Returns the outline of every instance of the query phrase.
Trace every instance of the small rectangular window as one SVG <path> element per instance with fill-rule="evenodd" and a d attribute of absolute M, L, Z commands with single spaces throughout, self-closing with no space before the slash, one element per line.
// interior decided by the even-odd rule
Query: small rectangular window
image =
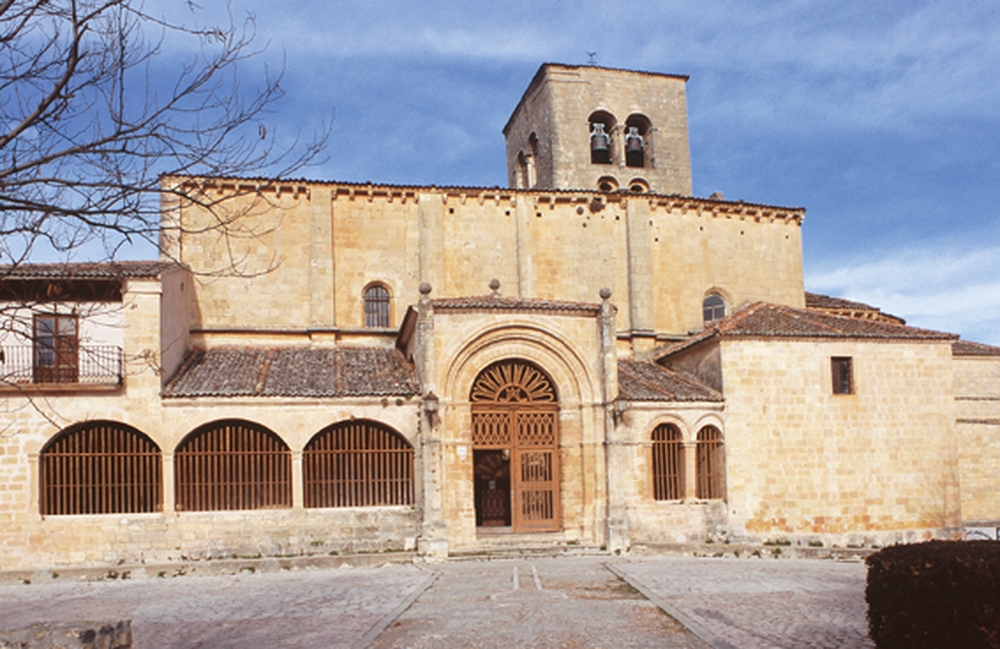
<path fill-rule="evenodd" d="M 833 394 L 840 394 L 845 395 L 854 393 L 853 375 L 852 368 L 852 357 L 831 357 L 831 370 Z"/>

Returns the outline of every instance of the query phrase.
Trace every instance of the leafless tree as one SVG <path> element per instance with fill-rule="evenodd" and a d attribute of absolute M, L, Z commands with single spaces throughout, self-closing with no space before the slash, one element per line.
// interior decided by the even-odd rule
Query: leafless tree
<path fill-rule="evenodd" d="M 124 246 L 143 241 L 158 247 L 161 195 L 168 191 L 181 201 L 206 202 L 195 182 L 161 186 L 161 176 L 205 177 L 263 175 L 276 179 L 289 176 L 317 157 L 326 144 L 326 124 L 305 143 L 296 138 L 282 148 L 267 120 L 282 93 L 279 74 L 264 73 L 254 88 L 247 87 L 243 73 L 247 67 L 262 68 L 253 17 L 211 27 L 196 26 L 199 10 L 190 0 L 171 3 L 177 18 L 158 17 L 140 0 L 0 0 L 0 263 L 9 269 L 31 258 L 38 250 L 47 249 L 64 258 L 95 257 L 114 260 Z M 229 213 L 214 226 L 225 231 L 237 217 Z"/>

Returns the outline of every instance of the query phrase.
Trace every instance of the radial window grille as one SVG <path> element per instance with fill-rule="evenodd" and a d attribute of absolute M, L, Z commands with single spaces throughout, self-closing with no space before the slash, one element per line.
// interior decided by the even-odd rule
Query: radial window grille
<path fill-rule="evenodd" d="M 401 505 L 412 505 L 414 501 L 413 448 L 403 437 L 389 428 L 374 422 L 360 420 L 336 424 L 317 434 L 309 443 L 303 453 L 304 498 L 306 507 L 367 507 Z"/>
<path fill-rule="evenodd" d="M 546 374 L 536 367 L 523 361 L 501 361 L 491 365 L 481 372 L 473 385 L 470 396 L 471 402 L 497 402 L 501 403 L 522 402 L 532 402 L 553 403 L 557 402 L 557 397 L 553 384 Z"/>
<path fill-rule="evenodd" d="M 162 507 L 162 463 L 160 449 L 146 435 L 126 425 L 109 422 L 91 422 L 63 431 L 40 452 L 41 514 L 47 515 L 145 513 L 160 511 Z"/>
<path fill-rule="evenodd" d="M 177 511 L 247 510 L 291 507 L 291 455 L 288 448 L 277 435 L 263 427 L 249 422 L 231 420 L 210 424 L 190 434 L 175 451 L 176 499 Z"/>

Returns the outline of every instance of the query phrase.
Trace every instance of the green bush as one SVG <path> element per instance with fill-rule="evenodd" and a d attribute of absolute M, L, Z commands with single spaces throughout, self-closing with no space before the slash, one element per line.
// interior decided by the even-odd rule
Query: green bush
<path fill-rule="evenodd" d="M 993 541 L 933 541 L 927 543 L 887 547 L 867 558 L 868 571 L 866 593 L 870 634 L 878 649 L 1000 649 L 1000 543 Z"/>

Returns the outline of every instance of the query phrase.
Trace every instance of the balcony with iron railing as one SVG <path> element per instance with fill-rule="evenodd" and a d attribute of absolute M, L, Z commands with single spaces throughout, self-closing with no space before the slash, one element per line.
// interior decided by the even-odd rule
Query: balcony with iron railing
<path fill-rule="evenodd" d="M 0 391 L 36 391 L 41 390 L 54 391 L 115 389 L 123 385 L 123 351 L 119 346 L 77 344 L 70 348 L 56 349 L 49 345 L 24 345 L 0 346 Z"/>

